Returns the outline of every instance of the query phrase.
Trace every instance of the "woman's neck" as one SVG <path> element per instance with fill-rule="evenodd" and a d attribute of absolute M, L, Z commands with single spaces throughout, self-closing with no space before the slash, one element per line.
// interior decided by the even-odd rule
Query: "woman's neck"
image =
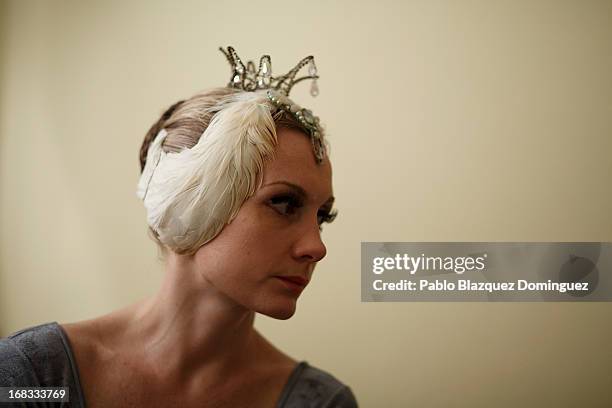
<path fill-rule="evenodd" d="M 155 296 L 120 311 L 114 317 L 108 316 L 117 323 L 114 330 L 110 330 L 109 343 L 119 345 L 121 349 L 139 357 L 155 376 L 161 380 L 166 378 L 178 381 L 194 378 L 198 374 L 214 373 L 214 377 L 223 378 L 238 370 L 243 370 L 253 359 L 255 350 L 260 348 L 262 339 L 254 329 L 254 312 L 238 304 L 223 294 L 198 274 L 190 257 L 170 257 L 167 262 L 167 270 L 161 288 Z"/>

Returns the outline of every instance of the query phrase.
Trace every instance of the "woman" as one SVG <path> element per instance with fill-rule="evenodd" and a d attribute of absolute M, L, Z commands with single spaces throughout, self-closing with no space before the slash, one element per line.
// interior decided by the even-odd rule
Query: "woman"
<path fill-rule="evenodd" d="M 170 107 L 146 134 L 140 157 L 142 173 L 137 193 L 144 202 L 151 234 L 165 258 L 166 272 L 161 288 L 154 297 L 126 308 L 92 320 L 69 324 L 51 323 L 20 331 L 0 342 L 0 386 L 69 386 L 71 407 L 163 406 L 198 407 L 356 407 L 356 402 L 350 389 L 326 372 L 287 356 L 267 341 L 253 326 L 255 312 L 286 320 L 294 314 L 298 297 L 312 276 L 315 264 L 327 254 L 320 235 L 321 225 L 334 219 L 331 167 L 318 119 L 286 98 L 293 84 L 307 78 L 317 79 L 312 57 L 306 58 L 286 75 L 277 77 L 271 76 L 269 56 L 262 57 L 257 73 L 251 62 L 244 66 L 231 46 L 224 52 L 233 69 L 229 86 L 204 92 Z M 297 72 L 308 64 L 311 75 L 295 80 Z"/>

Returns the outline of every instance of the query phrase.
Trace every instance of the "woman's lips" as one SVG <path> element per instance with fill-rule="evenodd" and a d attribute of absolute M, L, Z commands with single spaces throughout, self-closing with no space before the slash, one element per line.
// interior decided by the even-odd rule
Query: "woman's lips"
<path fill-rule="evenodd" d="M 308 280 L 302 277 L 298 276 L 276 276 L 275 278 L 279 279 L 286 287 L 294 292 L 301 292 L 305 287 L 308 283 Z"/>

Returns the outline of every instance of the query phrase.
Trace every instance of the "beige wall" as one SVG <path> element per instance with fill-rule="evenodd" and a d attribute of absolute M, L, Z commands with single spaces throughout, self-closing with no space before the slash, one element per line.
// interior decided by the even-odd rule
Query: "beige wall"
<path fill-rule="evenodd" d="M 306 2 L 223 2 L 25 1 L 1 2 L 0 132 L 0 334 L 45 321 L 73 321 L 99 315 L 154 293 L 163 274 L 153 245 L 146 236 L 144 211 L 135 195 L 138 147 L 145 132 L 164 107 L 201 89 L 226 84 L 230 70 L 216 47 L 234 45 L 245 59 L 271 53 L 276 72 L 291 68 L 303 55 L 315 54 L 320 73 L 321 96 L 313 100 L 303 85 L 291 94 L 318 114 L 327 125 L 333 149 L 335 191 L 341 216 L 324 232 L 329 255 L 318 267 L 315 280 L 301 299 L 296 317 L 282 322 L 259 316 L 256 325 L 284 351 L 328 370 L 352 386 L 363 407 L 608 406 L 612 400 L 612 304 L 506 303 L 360 304 L 360 241 L 612 241 L 612 1 L 438 1 Z"/>

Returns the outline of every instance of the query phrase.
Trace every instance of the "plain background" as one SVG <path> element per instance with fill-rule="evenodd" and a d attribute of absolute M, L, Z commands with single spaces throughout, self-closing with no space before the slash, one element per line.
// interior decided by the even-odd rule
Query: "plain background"
<path fill-rule="evenodd" d="M 315 55 L 320 75 L 320 97 L 310 98 L 307 84 L 296 85 L 291 97 L 320 116 L 327 128 L 332 152 L 339 219 L 323 231 L 329 254 L 316 269 L 314 281 L 300 300 L 297 314 L 287 322 L 259 316 L 255 325 L 285 352 L 326 369 L 351 386 L 363 407 L 542 407 L 609 407 L 612 400 L 612 305 L 608 303 L 429 303 L 377 304 L 360 302 L 360 241 L 612 241 L 612 1 L 484 1 L 259 2 L 59 1 L 1 1 L 0 33 L 0 334 L 47 321 L 70 322 L 98 316 L 154 293 L 163 275 L 154 244 L 147 238 L 144 211 L 134 192 L 138 177 L 138 148 L 147 129 L 170 104 L 206 88 L 226 85 L 231 72 L 218 46 L 234 45 L 243 59 L 257 59 L 266 52 L 272 56 L 274 73 L 284 73 L 306 55 Z"/>

